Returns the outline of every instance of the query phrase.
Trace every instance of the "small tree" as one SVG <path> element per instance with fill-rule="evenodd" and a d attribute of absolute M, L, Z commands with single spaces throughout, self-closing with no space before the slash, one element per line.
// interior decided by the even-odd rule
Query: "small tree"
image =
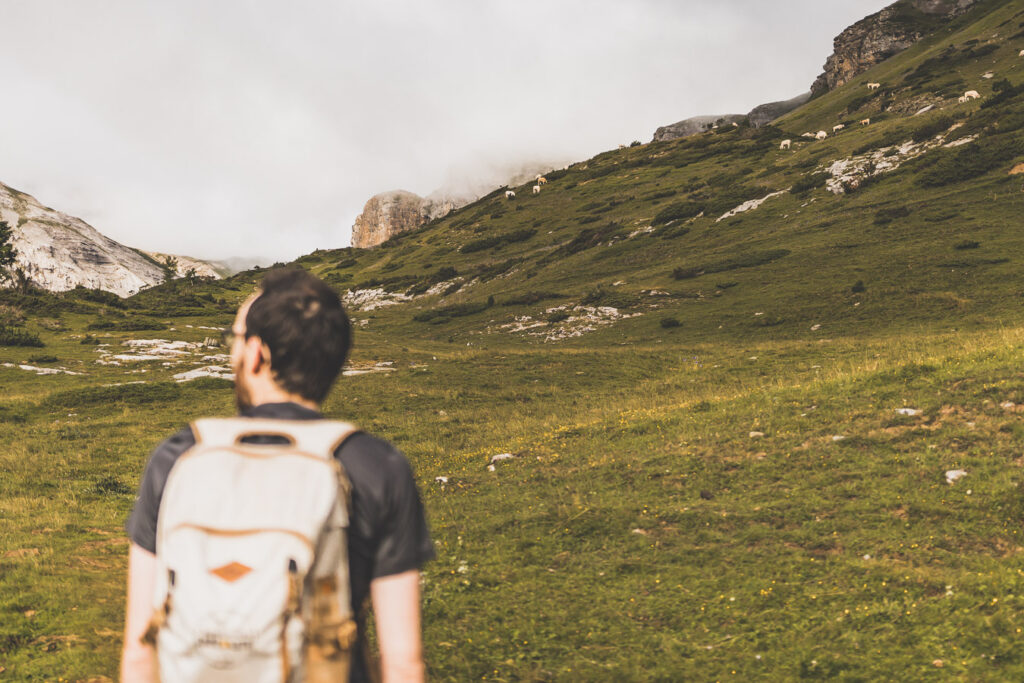
<path fill-rule="evenodd" d="M 167 255 L 160 265 L 164 276 L 164 282 L 168 282 L 172 280 L 177 276 L 178 262 L 175 257 Z"/>
<path fill-rule="evenodd" d="M 0 281 L 8 281 L 11 277 L 11 268 L 15 262 L 17 253 L 12 243 L 13 237 L 13 231 L 7 222 L 0 220 Z"/>

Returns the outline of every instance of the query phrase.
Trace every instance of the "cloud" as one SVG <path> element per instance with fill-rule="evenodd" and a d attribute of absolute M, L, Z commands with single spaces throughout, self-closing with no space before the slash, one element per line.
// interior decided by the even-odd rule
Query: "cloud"
<path fill-rule="evenodd" d="M 696 114 L 743 112 L 765 101 L 787 98 L 807 89 L 830 51 L 832 38 L 847 25 L 887 4 L 881 1 L 763 3 L 752 0 L 630 0 L 523 0 L 517 4 L 476 0 L 274 3 L 262 1 L 55 0 L 44 4 L 23 0 L 5 3 L 5 39 L 0 45 L 6 95 L 0 118 L 0 179 L 132 246 L 210 258 L 257 256 L 266 261 L 287 260 L 315 249 L 347 245 L 351 223 L 371 194 L 399 187 L 425 195 L 439 188 L 500 182 L 503 173 L 534 162 L 566 163 L 636 139 L 648 141 L 655 128 Z"/>

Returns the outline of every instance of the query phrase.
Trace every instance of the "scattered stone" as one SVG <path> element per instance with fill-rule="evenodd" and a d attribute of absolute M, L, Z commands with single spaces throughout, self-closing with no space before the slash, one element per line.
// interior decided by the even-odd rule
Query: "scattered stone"
<path fill-rule="evenodd" d="M 810 327 L 811 331 L 817 331 L 821 328 L 821 324 L 815 324 Z"/>
<path fill-rule="evenodd" d="M 487 466 L 487 470 L 490 472 L 495 472 L 496 470 L 495 466 L 492 464 Z"/>
<path fill-rule="evenodd" d="M 932 665 L 937 668 L 941 668 L 945 665 L 942 659 L 937 659 L 933 660 Z"/>
<path fill-rule="evenodd" d="M 38 375 L 52 375 L 57 374 L 80 375 L 81 373 L 60 368 L 46 368 L 23 364 L 15 364 L 7 362 L 2 362 L 0 366 L 11 368 L 17 368 L 26 371 L 33 372 Z"/>
<path fill-rule="evenodd" d="M 446 484 L 449 482 L 449 478 L 446 476 L 438 476 L 433 480 L 437 483 L 442 484 Z"/>
<path fill-rule="evenodd" d="M 918 416 L 923 412 L 919 409 L 907 408 L 898 408 L 895 412 L 901 415 L 910 416 Z"/>
<path fill-rule="evenodd" d="M 397 292 L 388 292 L 382 288 L 373 288 L 361 290 L 349 290 L 341 297 L 346 307 L 353 310 L 370 311 L 383 307 L 398 304 L 409 300 L 413 297 Z"/>
<path fill-rule="evenodd" d="M 749 438 L 753 439 L 757 438 L 761 438 L 765 436 L 765 433 L 760 431 L 750 431 L 749 434 Z"/>
<path fill-rule="evenodd" d="M 967 475 L 967 471 L 960 469 L 956 469 L 952 470 L 945 471 L 945 476 L 947 483 L 951 485 L 961 478 Z"/>
<path fill-rule="evenodd" d="M 863 557 L 864 560 L 867 561 L 872 559 L 871 555 L 869 554 L 864 554 Z"/>
<path fill-rule="evenodd" d="M 789 192 L 789 187 L 787 189 L 771 193 L 762 198 L 747 201 L 732 209 L 716 219 L 716 223 L 741 213 L 756 209 L 768 199 L 785 194 Z"/>
<path fill-rule="evenodd" d="M 227 368 L 219 366 L 206 366 L 173 375 L 173 379 L 177 382 L 187 382 L 206 377 L 234 381 L 234 374 Z"/>
<path fill-rule="evenodd" d="M 634 528 L 631 532 L 631 533 L 640 535 L 647 536 L 649 535 L 649 532 L 643 529 L 639 528 Z"/>
<path fill-rule="evenodd" d="M 491 457 L 490 462 L 491 465 L 495 464 L 495 463 L 516 458 L 517 456 L 511 453 L 500 453 L 502 454 L 497 454 Z"/>
<path fill-rule="evenodd" d="M 833 442 L 838 442 L 842 441 L 846 439 L 846 436 L 842 435 L 835 435 L 831 437 L 831 438 Z"/>
<path fill-rule="evenodd" d="M 1009 410 L 1014 408 L 1016 404 L 1010 401 L 1006 401 L 1002 403 L 1001 402 L 1000 407 L 1006 410 Z"/>

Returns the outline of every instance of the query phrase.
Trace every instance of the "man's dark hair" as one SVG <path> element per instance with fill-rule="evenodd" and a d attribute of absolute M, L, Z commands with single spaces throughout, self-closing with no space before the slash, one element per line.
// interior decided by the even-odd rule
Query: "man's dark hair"
<path fill-rule="evenodd" d="M 337 294 L 323 282 L 302 269 L 287 268 L 270 271 L 263 279 L 259 296 L 252 303 L 246 317 L 246 337 L 257 336 L 269 347 L 271 367 L 276 381 L 283 389 L 318 403 L 323 401 L 346 360 L 351 340 L 351 325 Z"/>

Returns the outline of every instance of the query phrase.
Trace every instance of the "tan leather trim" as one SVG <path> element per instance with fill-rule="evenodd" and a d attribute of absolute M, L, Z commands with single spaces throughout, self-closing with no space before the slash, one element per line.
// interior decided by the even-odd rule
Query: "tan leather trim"
<path fill-rule="evenodd" d="M 292 536 L 302 541 L 309 549 L 311 553 L 315 552 L 314 544 L 307 536 L 289 529 L 277 528 L 270 527 L 266 528 L 258 528 L 238 530 L 232 530 L 218 529 L 188 522 L 178 524 L 167 533 L 172 533 L 178 529 L 187 528 L 197 530 L 212 535 L 235 537 L 240 536 L 250 535 L 258 533 L 280 533 Z"/>

